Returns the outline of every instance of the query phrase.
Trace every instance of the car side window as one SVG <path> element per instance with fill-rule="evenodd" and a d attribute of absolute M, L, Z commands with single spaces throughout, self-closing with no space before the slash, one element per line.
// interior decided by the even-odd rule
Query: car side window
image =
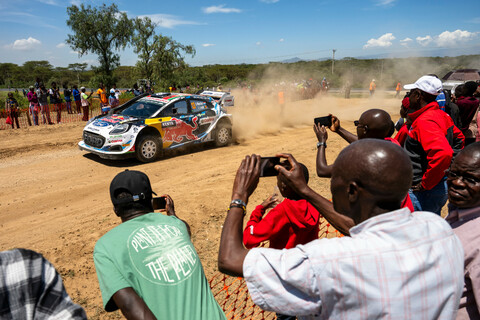
<path fill-rule="evenodd" d="M 190 100 L 192 111 L 194 113 L 196 113 L 204 111 L 212 108 L 212 105 L 209 103 L 205 101 L 201 100 Z"/>
<path fill-rule="evenodd" d="M 160 117 L 174 116 L 179 115 L 188 114 L 188 108 L 186 99 L 181 101 L 176 102 L 173 104 L 168 106 L 160 112 Z"/>

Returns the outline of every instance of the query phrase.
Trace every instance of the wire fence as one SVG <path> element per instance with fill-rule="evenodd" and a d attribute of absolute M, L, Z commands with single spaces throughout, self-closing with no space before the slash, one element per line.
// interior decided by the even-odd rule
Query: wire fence
<path fill-rule="evenodd" d="M 264 311 L 254 304 L 250 297 L 246 283 L 243 278 L 227 276 L 219 272 L 216 272 L 209 281 L 213 294 L 226 316 L 230 320 L 272 320 L 277 318 L 274 312 Z M 319 234 L 319 238 L 325 238 L 342 237 L 343 235 L 329 224 L 327 220 L 322 217 L 320 219 Z"/>

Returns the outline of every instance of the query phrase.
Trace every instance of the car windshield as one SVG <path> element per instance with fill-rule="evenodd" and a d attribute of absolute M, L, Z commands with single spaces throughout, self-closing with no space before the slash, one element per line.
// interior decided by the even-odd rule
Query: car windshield
<path fill-rule="evenodd" d="M 160 108 L 164 106 L 164 103 L 160 102 L 156 102 L 154 103 L 142 101 L 137 101 L 122 111 L 121 114 L 125 116 L 129 116 L 139 118 L 148 118 L 150 117 L 157 112 Z"/>

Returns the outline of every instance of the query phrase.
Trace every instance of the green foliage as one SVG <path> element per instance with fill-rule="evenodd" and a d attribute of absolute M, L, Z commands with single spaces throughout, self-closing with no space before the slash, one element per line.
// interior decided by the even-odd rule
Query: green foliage
<path fill-rule="evenodd" d="M 67 8 L 68 19 L 67 24 L 72 30 L 74 34 L 69 34 L 66 42 L 70 45 L 72 49 L 78 51 L 79 55 L 81 56 L 90 52 L 97 55 L 100 66 L 97 71 L 111 78 L 114 69 L 119 65 L 120 58 L 118 53 L 113 52 L 125 48 L 130 42 L 132 35 L 132 22 L 127 16 L 126 12 L 120 12 L 116 4 L 113 4 L 107 7 L 105 3 L 98 8 L 81 4 L 80 7 L 73 5 Z M 113 84 L 106 82 L 107 86 Z"/>
<path fill-rule="evenodd" d="M 163 87 L 176 83 L 179 77 L 175 74 L 183 71 L 187 66 L 184 60 L 184 55 L 195 56 L 195 48 L 191 45 L 184 45 L 176 41 L 169 37 L 164 36 L 155 33 L 155 29 L 156 25 L 147 17 L 142 19 L 138 18 L 134 21 L 135 31 L 132 42 L 134 47 L 134 52 L 138 54 L 139 61 L 136 66 L 141 77 L 158 83 Z"/>
<path fill-rule="evenodd" d="M 176 66 L 169 72 L 169 78 L 162 77 L 162 81 L 156 80 L 155 91 L 165 91 L 170 85 L 174 85 L 178 88 L 189 86 L 194 87 L 213 87 L 221 83 L 224 88 L 235 87 L 245 85 L 255 85 L 261 82 L 273 83 L 283 81 L 292 81 L 311 78 L 320 82 L 325 75 L 332 88 L 341 88 L 348 79 L 353 88 L 367 88 L 370 81 L 375 77 L 379 89 L 393 89 L 398 81 L 406 84 L 414 81 L 423 74 L 437 74 L 441 79 L 448 71 L 466 68 L 480 69 L 480 55 L 469 55 L 456 57 L 424 57 L 388 59 L 361 59 L 347 58 L 336 60 L 333 76 L 331 70 L 332 60 L 320 61 L 305 61 L 294 63 L 282 63 L 274 62 L 266 64 L 208 65 L 200 67 Z M 87 70 L 86 63 L 79 66 L 71 64 L 66 68 L 54 68 L 46 61 L 28 61 L 22 66 L 10 63 L 0 64 L 0 87 L 27 88 L 35 83 L 35 78 L 39 77 L 48 87 L 53 80 L 62 85 L 66 80 L 70 85 L 76 84 L 80 86 L 84 85 L 88 88 L 97 88 L 98 82 L 102 81 L 108 85 L 111 81 L 116 82 L 118 88 L 131 88 L 137 80 L 145 77 L 136 66 L 120 66 L 113 71 L 111 78 L 105 78 L 103 73 L 97 69 Z M 158 75 L 155 71 L 153 78 Z"/>

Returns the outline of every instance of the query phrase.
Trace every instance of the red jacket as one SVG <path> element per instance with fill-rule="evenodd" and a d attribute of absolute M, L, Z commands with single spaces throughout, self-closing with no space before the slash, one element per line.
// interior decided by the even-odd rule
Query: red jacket
<path fill-rule="evenodd" d="M 448 114 L 440 110 L 437 102 L 432 102 L 420 109 L 408 115 L 413 122 L 409 130 L 408 134 L 404 147 L 412 162 L 413 172 L 413 177 L 412 186 L 420 183 L 424 189 L 430 190 L 434 187 L 442 180 L 445 175 L 444 171 L 450 167 L 453 156 L 463 148 L 465 138 L 461 131 L 454 125 L 452 120 Z"/>
<path fill-rule="evenodd" d="M 319 220 L 320 214 L 310 203 L 305 200 L 291 200 L 285 198 L 282 202 L 272 209 L 263 217 L 265 210 L 263 206 L 258 205 L 252 213 L 243 233 L 243 242 L 248 249 L 259 246 L 262 242 L 270 240 L 270 248 L 280 249 L 287 248 L 293 248 L 299 244 L 305 244 L 313 240 L 318 239 L 319 229 Z"/>

